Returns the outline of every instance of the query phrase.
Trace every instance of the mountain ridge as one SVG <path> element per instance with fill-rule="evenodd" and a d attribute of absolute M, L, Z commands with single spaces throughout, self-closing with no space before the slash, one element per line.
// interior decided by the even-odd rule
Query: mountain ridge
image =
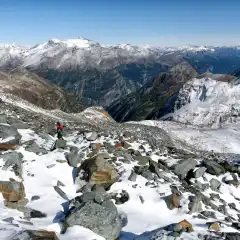
<path fill-rule="evenodd" d="M 84 38 L 63 40 L 51 39 L 45 43 L 26 48 L 13 45 L 0 45 L 0 70 L 5 71 L 10 71 L 17 67 L 24 67 L 29 71 L 35 73 L 51 82 L 60 86 L 66 90 L 75 94 L 79 98 L 86 98 L 88 104 L 99 105 L 106 107 L 110 106 L 114 101 L 137 90 L 150 81 L 160 73 L 165 72 L 172 67 L 182 62 L 187 62 L 200 73 L 208 71 L 215 73 L 230 73 L 239 67 L 240 61 L 240 47 L 208 47 L 188 46 L 171 48 L 167 47 L 140 46 L 128 44 L 120 44 L 112 46 L 101 45 L 100 43 Z"/>

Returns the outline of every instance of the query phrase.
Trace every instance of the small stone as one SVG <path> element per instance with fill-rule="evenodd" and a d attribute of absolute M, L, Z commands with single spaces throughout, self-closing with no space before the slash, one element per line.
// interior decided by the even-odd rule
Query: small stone
<path fill-rule="evenodd" d="M 232 227 L 238 230 L 240 230 L 240 223 L 238 222 L 233 222 L 232 225 Z"/>
<path fill-rule="evenodd" d="M 180 201 L 179 196 L 176 195 L 176 194 L 172 194 L 169 196 L 165 197 L 165 201 L 167 205 L 167 207 L 171 210 L 175 208 L 180 208 Z"/>
<path fill-rule="evenodd" d="M 2 221 L 10 223 L 13 223 L 14 219 L 13 217 L 8 217 L 10 218 L 6 218 L 2 220 Z"/>
<path fill-rule="evenodd" d="M 25 231 L 21 231 L 12 237 L 11 240 L 17 240 L 30 239 L 34 240 L 32 239 L 38 240 L 42 239 L 47 240 L 59 240 L 55 232 L 50 232 L 42 230 L 23 230 Z M 23 224 L 29 224 L 29 223 L 25 222 L 22 221 Z M 30 223 L 30 224 L 32 225 L 32 223 Z"/>
<path fill-rule="evenodd" d="M 101 148 L 101 144 L 99 143 L 91 143 L 90 148 L 91 146 L 91 149 L 95 150 L 99 150 Z"/>
<path fill-rule="evenodd" d="M 214 179 L 214 178 L 210 180 L 210 186 L 213 191 L 218 191 L 221 185 L 221 182 L 216 179 Z"/>
<path fill-rule="evenodd" d="M 211 232 L 212 231 L 219 232 L 220 231 L 220 227 L 218 222 L 213 222 L 215 223 L 211 223 L 208 228 Z"/>
<path fill-rule="evenodd" d="M 194 171 L 194 176 L 195 178 L 199 178 L 202 177 L 205 172 L 206 172 L 207 168 L 203 167 L 202 167 L 198 168 L 198 169 Z"/>
<path fill-rule="evenodd" d="M 40 199 L 40 196 L 34 195 L 36 196 L 32 196 L 31 201 L 35 201 Z"/>
<path fill-rule="evenodd" d="M 134 156 L 134 160 L 136 160 L 137 161 L 139 165 L 146 165 L 150 162 L 148 161 L 151 160 L 151 158 L 146 156 Z"/>
<path fill-rule="evenodd" d="M 202 211 L 201 214 L 206 217 L 209 218 L 216 218 L 216 216 L 214 212 L 210 211 Z"/>
<path fill-rule="evenodd" d="M 228 215 L 228 213 L 227 209 L 225 205 L 221 205 L 218 207 L 218 211 L 224 214 L 224 215 Z"/>
<path fill-rule="evenodd" d="M 88 133 L 85 133 L 85 138 L 89 141 L 95 141 L 98 137 L 98 136 L 97 132 L 92 132 Z"/>
<path fill-rule="evenodd" d="M 131 181 L 135 182 L 137 178 L 137 174 L 132 170 L 130 175 L 128 179 L 130 181 Z"/>
<path fill-rule="evenodd" d="M 144 203 L 144 200 L 142 196 L 140 194 L 139 198 L 142 204 Z"/>
<path fill-rule="evenodd" d="M 66 163 L 66 160 L 56 160 L 56 162 L 61 163 Z"/>
<path fill-rule="evenodd" d="M 122 144 L 120 143 L 116 143 L 115 146 L 115 148 L 120 149 L 122 148 Z"/>
<path fill-rule="evenodd" d="M 185 219 L 182 221 L 178 223 L 181 225 L 185 232 L 193 232 L 194 231 L 191 223 L 189 222 Z"/>
<path fill-rule="evenodd" d="M 8 201 L 9 202 L 16 202 L 20 200 L 23 200 L 25 196 L 25 189 L 23 183 L 14 181 L 6 182 L 8 181 L 0 181 L 0 191 L 2 194 L 4 199 Z"/>
<path fill-rule="evenodd" d="M 132 147 L 128 142 L 124 141 L 122 141 L 122 144 L 123 148 L 127 149 Z"/>
<path fill-rule="evenodd" d="M 52 168 L 57 164 L 52 164 L 50 165 L 47 166 L 48 169 Z"/>

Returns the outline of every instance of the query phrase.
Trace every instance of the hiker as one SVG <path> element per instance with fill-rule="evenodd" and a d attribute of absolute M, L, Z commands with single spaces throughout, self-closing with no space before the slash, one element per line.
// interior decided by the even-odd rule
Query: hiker
<path fill-rule="evenodd" d="M 58 121 L 56 126 L 57 136 L 58 139 L 63 139 L 63 133 L 64 129 L 61 123 L 59 122 Z"/>

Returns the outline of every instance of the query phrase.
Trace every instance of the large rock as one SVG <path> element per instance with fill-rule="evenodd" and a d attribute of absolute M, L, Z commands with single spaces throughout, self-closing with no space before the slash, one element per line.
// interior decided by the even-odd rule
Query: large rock
<path fill-rule="evenodd" d="M 95 184 L 105 184 L 110 185 L 116 181 L 118 175 L 116 169 L 110 164 L 109 160 L 111 159 L 109 155 L 106 153 L 100 153 L 98 154 L 92 158 L 88 159 L 85 160 L 78 169 L 78 173 L 79 175 L 80 171 L 84 171 L 86 173 L 85 176 L 85 181 L 90 182 L 94 185 Z"/>
<path fill-rule="evenodd" d="M 196 160 L 192 159 L 188 160 L 184 160 L 180 162 L 174 167 L 173 171 L 178 175 L 180 179 L 184 179 L 189 171 L 194 169 L 198 163 Z"/>
<path fill-rule="evenodd" d="M 6 163 L 4 163 L 3 170 L 6 170 L 10 167 L 12 167 L 16 175 L 22 177 L 22 161 L 23 155 L 21 153 L 17 152 L 10 152 L 8 153 L 7 153 L 0 155 L 0 159 L 4 159 L 2 160 Z"/>
<path fill-rule="evenodd" d="M 67 141 L 63 139 L 58 139 L 56 142 L 55 148 L 57 149 L 61 148 L 62 149 L 66 148 L 67 144 Z"/>
<path fill-rule="evenodd" d="M 48 152 L 47 150 L 39 146 L 36 142 L 32 141 L 29 141 L 26 148 L 24 149 L 27 151 L 32 152 L 38 154 L 47 154 Z"/>
<path fill-rule="evenodd" d="M 18 233 L 14 236 L 9 239 L 10 240 L 59 240 L 55 232 L 50 232 L 42 230 L 25 230 Z"/>
<path fill-rule="evenodd" d="M 2 194 L 4 199 L 9 202 L 16 202 L 20 200 L 24 199 L 25 195 L 25 191 L 23 183 L 14 181 L 0 181 L 0 191 Z"/>
<path fill-rule="evenodd" d="M 97 132 L 88 132 L 90 133 L 85 133 L 85 136 L 88 141 L 95 141 L 98 137 L 98 136 Z"/>
<path fill-rule="evenodd" d="M 79 151 L 78 148 L 72 147 L 70 150 L 70 152 L 66 154 L 66 158 L 68 162 L 68 164 L 72 167 L 78 167 L 82 160 L 82 158 L 78 152 Z"/>
<path fill-rule="evenodd" d="M 4 124 L 0 124 L 0 133 L 1 143 L 5 143 L 14 145 L 18 145 L 21 139 L 21 136 L 17 130 L 17 129 L 9 125 Z"/>
<path fill-rule="evenodd" d="M 211 174 L 214 175 L 219 176 L 221 174 L 225 173 L 225 169 L 219 164 L 216 162 L 212 160 L 205 160 L 204 163 L 207 169 L 206 171 Z"/>
<path fill-rule="evenodd" d="M 77 225 L 87 228 L 99 235 L 103 237 L 107 240 L 117 239 L 119 236 L 123 225 L 120 217 L 117 211 L 117 209 L 112 202 L 106 201 L 102 205 L 92 202 L 88 202 L 84 204 L 80 208 L 76 210 L 67 217 L 66 216 L 65 224 L 71 227 Z"/>

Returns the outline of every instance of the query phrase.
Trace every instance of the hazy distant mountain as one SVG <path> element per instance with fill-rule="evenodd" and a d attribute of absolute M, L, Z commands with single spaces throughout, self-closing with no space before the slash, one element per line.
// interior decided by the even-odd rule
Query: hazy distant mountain
<path fill-rule="evenodd" d="M 108 106 L 114 101 L 137 90 L 150 81 L 161 72 L 165 72 L 170 68 L 184 61 L 188 62 L 199 72 L 227 73 L 231 72 L 240 66 L 240 47 L 201 47 L 197 46 L 177 47 L 173 48 L 167 47 L 137 46 L 126 44 L 121 44 L 114 46 L 104 46 L 94 41 L 83 38 L 75 39 L 64 40 L 52 39 L 45 43 L 28 48 L 19 46 L 6 44 L 0 45 L 0 69 L 4 71 L 9 71 L 16 67 L 21 66 L 56 84 L 63 87 L 67 90 L 73 92 L 78 96 L 87 99 L 89 103 Z"/>

